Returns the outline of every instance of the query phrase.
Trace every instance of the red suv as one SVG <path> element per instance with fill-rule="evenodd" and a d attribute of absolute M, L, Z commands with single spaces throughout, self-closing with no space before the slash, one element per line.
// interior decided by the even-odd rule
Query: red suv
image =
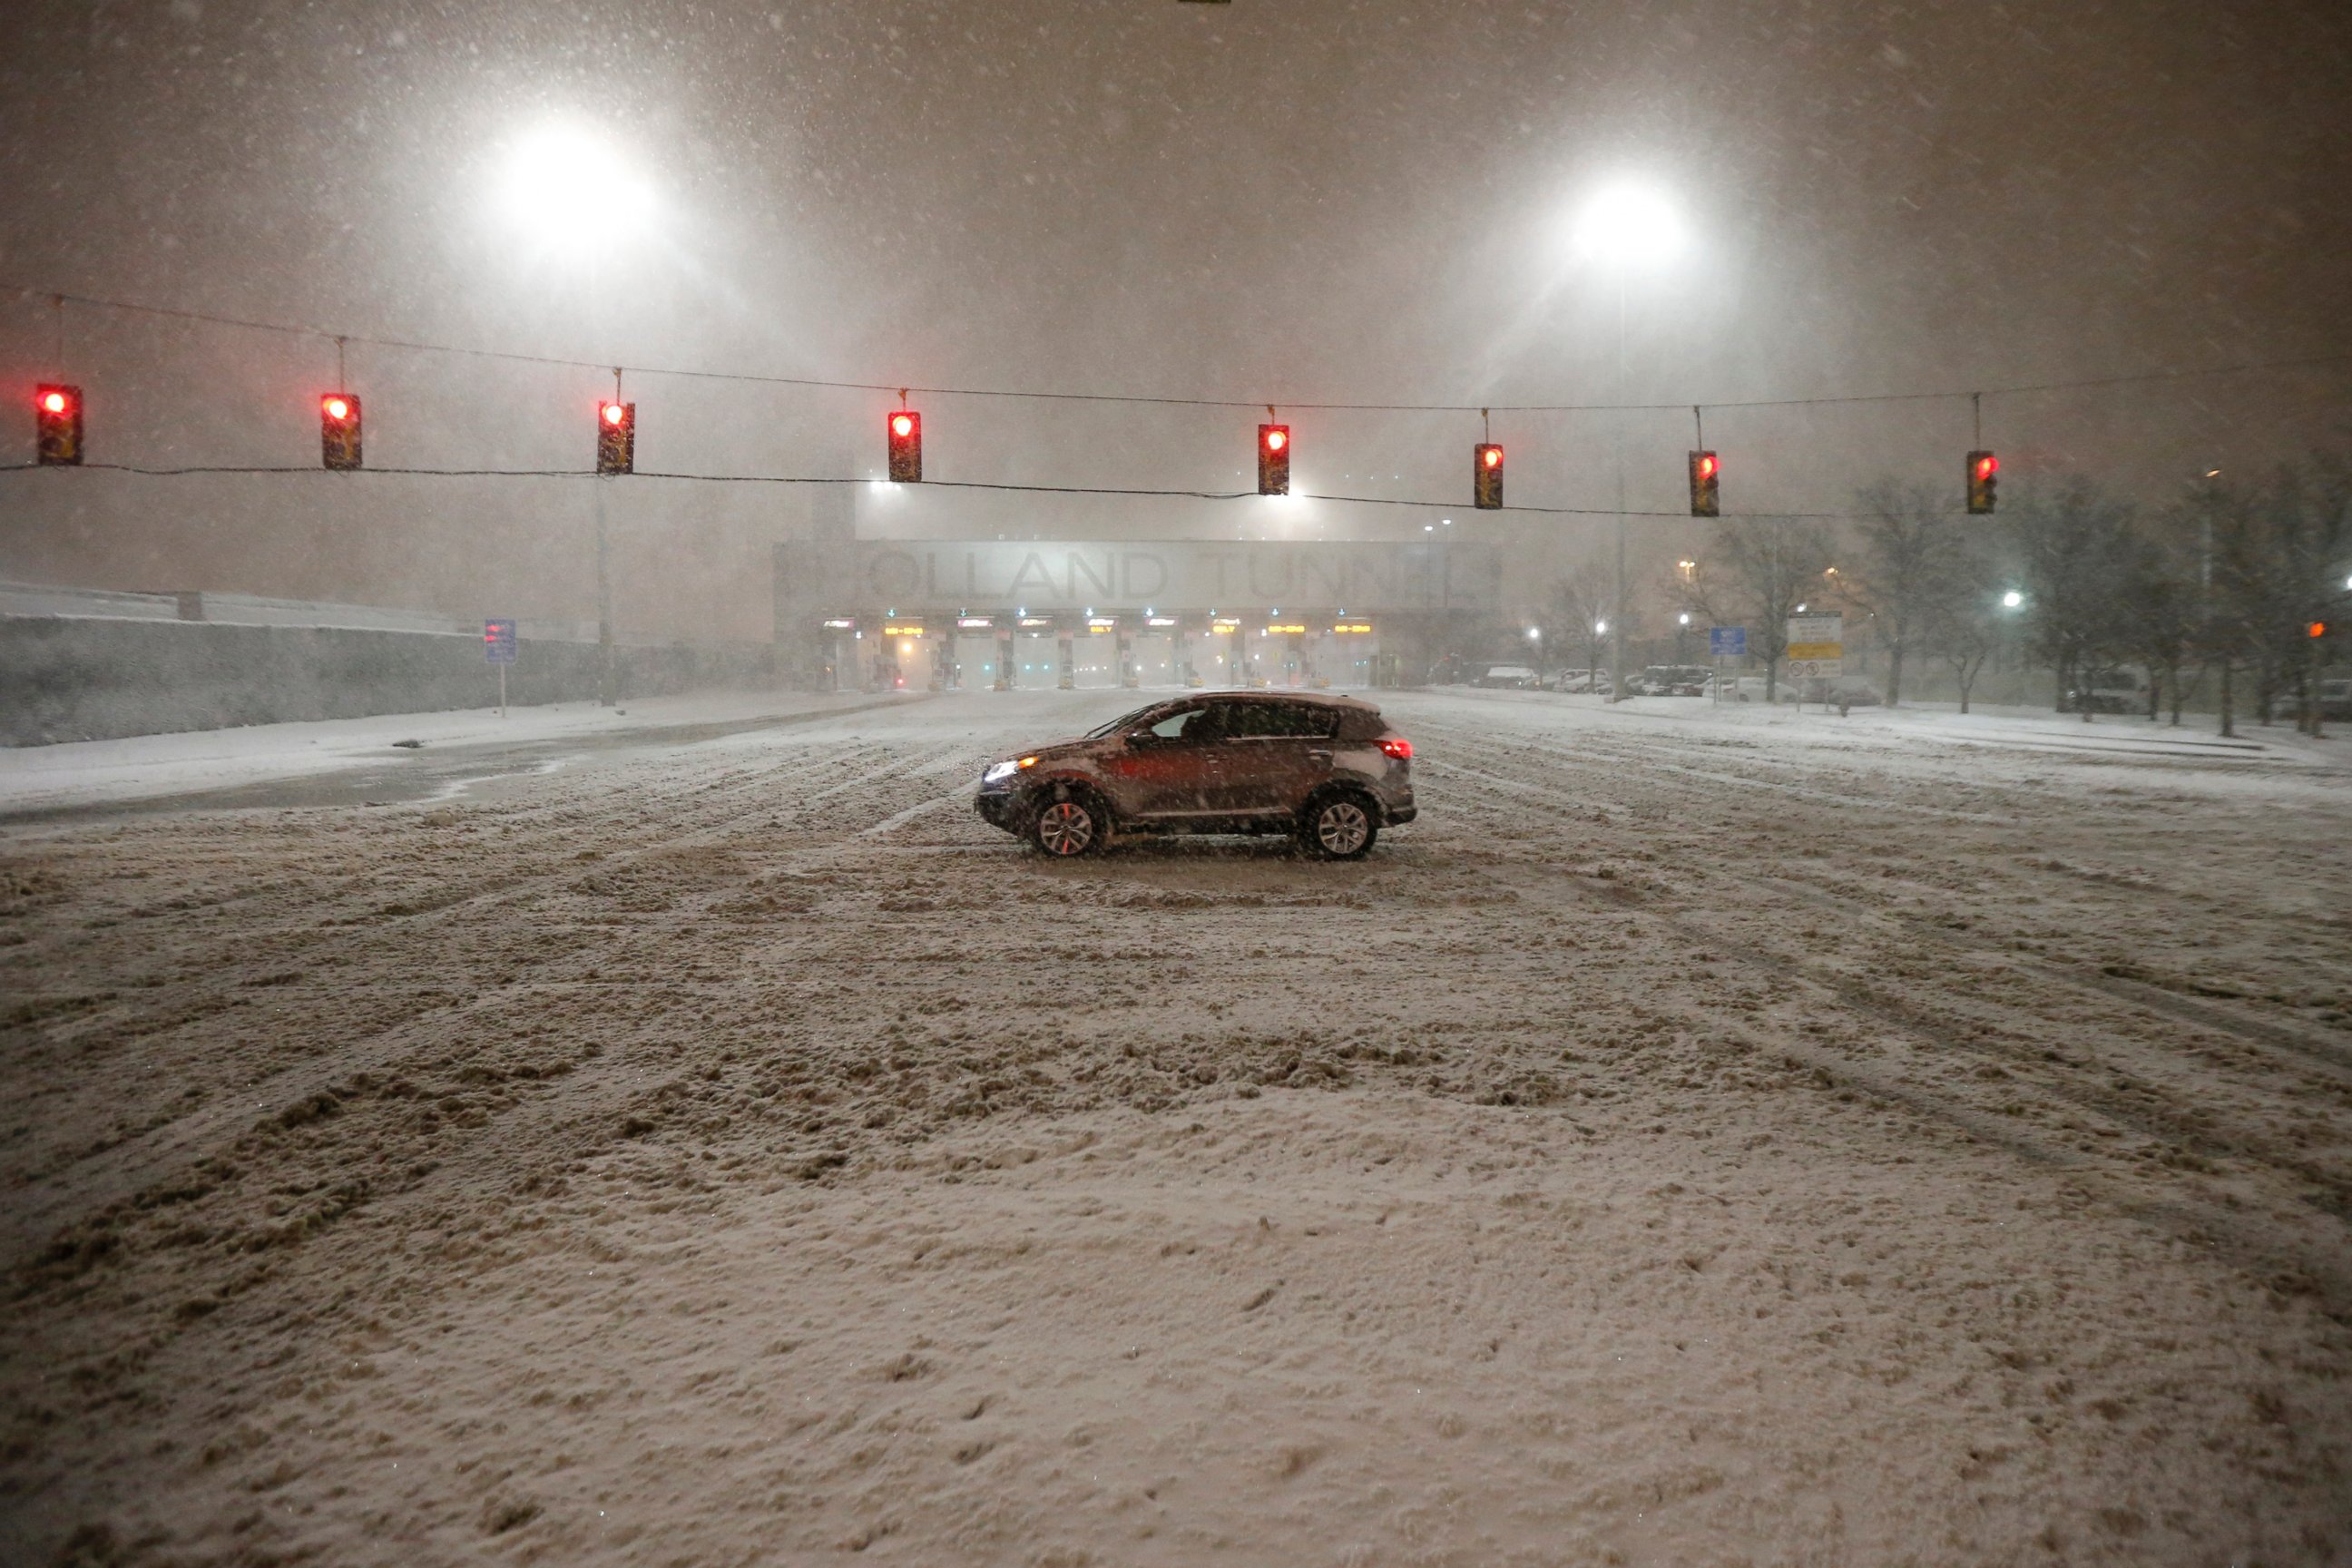
<path fill-rule="evenodd" d="M 1077 740 L 1049 744 L 997 760 L 984 771 L 975 805 L 982 818 L 1055 856 L 1075 856 L 1100 848 L 1114 833 L 1293 833 L 1308 854 L 1326 858 L 1359 858 L 1370 850 L 1381 828 L 1412 821 L 1417 814 L 1411 783 L 1412 743 L 1387 725 L 1374 706 L 1353 698 L 1300 693 L 1215 693 L 1170 700 L 1123 716 Z"/>

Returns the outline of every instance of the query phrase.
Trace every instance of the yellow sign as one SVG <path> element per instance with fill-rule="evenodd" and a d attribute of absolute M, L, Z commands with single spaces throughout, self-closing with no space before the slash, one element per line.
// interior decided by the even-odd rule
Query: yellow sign
<path fill-rule="evenodd" d="M 1331 629 L 1334 634 L 1344 635 L 1360 635 L 1372 633 L 1373 627 L 1369 622 L 1341 622 L 1334 625 Z"/>
<path fill-rule="evenodd" d="M 1302 635 L 1307 630 L 1304 624 L 1275 624 L 1266 626 L 1265 635 L 1271 636 L 1281 635 Z"/>
<path fill-rule="evenodd" d="M 882 629 L 885 636 L 902 637 L 920 637 L 925 635 L 923 626 L 919 625 L 887 623 Z"/>
<path fill-rule="evenodd" d="M 1794 660 L 1820 660 L 1842 658 L 1842 642 L 1827 642 L 1823 643 L 1790 643 L 1786 649 L 1786 658 Z"/>

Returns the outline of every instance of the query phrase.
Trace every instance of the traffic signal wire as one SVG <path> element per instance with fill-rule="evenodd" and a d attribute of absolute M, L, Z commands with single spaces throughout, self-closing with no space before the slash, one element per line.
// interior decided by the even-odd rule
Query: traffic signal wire
<path fill-rule="evenodd" d="M 1702 406 L 1743 409 L 1933 401 L 2011 396 L 2210 378 L 2352 363 L 2352 350 L 2322 354 L 2065 380 L 1948 390 L 1708 401 Z M 633 374 L 742 384 L 836 390 L 940 396 L 1254 410 L 1266 405 L 1263 399 L 1205 398 L 1003 388 L 904 385 L 898 382 L 864 382 L 667 366 L 627 366 Z M 0 287 L 21 294 L 94 308 L 421 353 L 433 353 L 616 374 L 609 358 L 592 361 L 359 334 L 64 292 L 0 280 Z M 1668 403 L 1442 404 L 1316 402 L 1285 398 L 1280 406 L 1318 411 L 1444 414 L 1547 414 L 1677 411 L 1694 405 L 1688 399 Z"/>
<path fill-rule="evenodd" d="M 625 476 L 604 476 L 589 469 L 501 469 L 371 466 L 355 473 L 387 476 L 571 479 L 627 479 L 705 483 L 828 486 L 862 486 L 891 483 L 881 479 L 675 472 L 637 469 Z M 1265 500 L 1258 491 L 1025 484 L 926 479 L 920 488 L 1056 495 L 1087 495 L 1232 501 Z M 198 465 L 156 468 L 114 463 L 83 463 L 79 468 L 162 478 L 215 475 L 320 475 L 330 471 L 316 467 L 287 465 Z M 1541 516 L 1655 518 L 1688 521 L 1688 512 L 1676 510 L 1511 505 L 1489 510 Z M 1353 505 L 1400 507 L 1432 511 L 1457 510 L 1455 502 L 1401 498 L 1360 496 L 1292 491 L 1287 499 Z M 1748 521 L 1852 521 L 1877 515 L 1874 513 L 1768 510 L 1722 513 L 1724 518 Z M 36 471 L 41 464 L 0 464 L 0 475 Z"/>

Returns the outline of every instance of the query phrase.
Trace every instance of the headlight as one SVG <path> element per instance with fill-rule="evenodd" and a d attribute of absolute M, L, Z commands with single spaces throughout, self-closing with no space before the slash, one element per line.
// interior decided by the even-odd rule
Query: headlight
<path fill-rule="evenodd" d="M 993 783 L 1010 776 L 1018 771 L 1019 765 L 1015 761 L 1007 760 L 991 765 L 983 772 L 983 784 Z"/>

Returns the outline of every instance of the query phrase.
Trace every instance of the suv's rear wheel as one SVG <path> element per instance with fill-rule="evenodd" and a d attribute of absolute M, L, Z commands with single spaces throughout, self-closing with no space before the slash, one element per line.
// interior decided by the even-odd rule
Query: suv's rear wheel
<path fill-rule="evenodd" d="M 1043 802 L 1032 821 L 1029 837 L 1040 851 L 1054 858 L 1069 858 L 1089 853 L 1100 847 L 1108 835 L 1108 816 L 1095 798 L 1083 791 L 1065 791 L 1060 798 Z"/>
<path fill-rule="evenodd" d="M 1368 854 L 1377 838 L 1378 827 L 1373 807 L 1362 796 L 1350 793 L 1338 793 L 1319 796 L 1308 804 L 1301 816 L 1299 835 L 1303 847 L 1314 858 L 1331 859 L 1356 859 Z"/>

